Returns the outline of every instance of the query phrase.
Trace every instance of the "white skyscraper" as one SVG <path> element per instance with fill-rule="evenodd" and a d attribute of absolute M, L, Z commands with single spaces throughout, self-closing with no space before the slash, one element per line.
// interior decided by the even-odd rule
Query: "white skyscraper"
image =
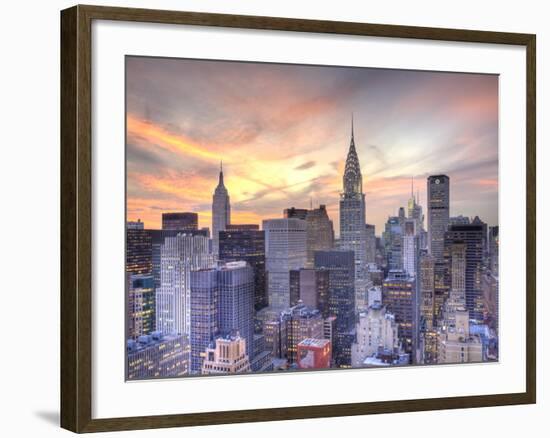
<path fill-rule="evenodd" d="M 344 250 L 350 250 L 354 251 L 355 259 L 355 299 L 356 307 L 364 307 L 367 299 L 368 274 L 366 269 L 367 261 L 367 235 L 365 205 L 365 196 L 362 190 L 362 175 L 354 141 L 353 119 L 352 117 L 351 136 L 350 145 L 346 161 L 343 179 L 343 188 L 345 190 L 341 193 L 340 206 L 340 248 Z"/>
<path fill-rule="evenodd" d="M 209 238 L 202 236 L 182 233 L 172 237 L 166 237 L 164 243 L 161 247 L 160 278 L 160 286 L 156 291 L 156 329 L 165 334 L 177 333 L 190 335 L 190 302 L 190 271 L 197 270 L 214 266 L 214 256 L 209 251 Z"/>
<path fill-rule="evenodd" d="M 294 218 L 285 218 L 283 219 L 272 219 L 264 220 L 262 226 L 265 233 L 266 268 L 269 306 L 276 308 L 283 309 L 290 307 L 290 271 L 300 269 L 305 267 L 307 258 L 306 249 L 306 221 Z"/>
<path fill-rule="evenodd" d="M 417 222 L 413 219 L 406 219 L 403 227 L 402 246 L 403 268 L 411 277 L 416 277 L 418 266 L 419 242 L 417 231 Z"/>
<path fill-rule="evenodd" d="M 220 169 L 218 186 L 217 186 L 213 195 L 212 212 L 212 228 L 213 252 L 217 257 L 219 253 L 219 232 L 226 230 L 227 225 L 231 224 L 230 217 L 230 198 L 226 187 L 224 186 L 223 171 L 222 165 L 220 163 Z"/>
<path fill-rule="evenodd" d="M 392 314 L 387 312 L 385 307 L 378 303 L 370 307 L 367 312 L 363 312 L 359 314 L 359 320 L 356 326 L 357 338 L 357 342 L 352 345 L 352 367 L 361 367 L 366 358 L 376 354 L 380 349 L 394 353 L 399 348 L 398 327 Z"/>

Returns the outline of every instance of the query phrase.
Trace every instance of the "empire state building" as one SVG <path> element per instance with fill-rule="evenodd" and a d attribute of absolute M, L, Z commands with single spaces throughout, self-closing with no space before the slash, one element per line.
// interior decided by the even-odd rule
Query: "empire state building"
<path fill-rule="evenodd" d="M 365 196 L 362 190 L 362 178 L 358 156 L 355 148 L 353 122 L 352 117 L 351 130 L 351 139 L 343 177 L 343 193 L 341 193 L 340 206 L 340 248 L 344 250 L 350 250 L 354 251 L 355 256 L 355 301 L 356 309 L 366 306 L 366 292 L 368 280 L 366 267 L 367 259 L 367 235 L 365 205 Z"/>
<path fill-rule="evenodd" d="M 217 186 L 213 195 L 212 212 L 212 226 L 213 248 L 213 253 L 217 256 L 219 253 L 219 232 L 225 230 L 230 223 L 230 198 L 227 190 L 224 184 L 222 165 L 220 163 L 220 169 L 218 186 Z"/>

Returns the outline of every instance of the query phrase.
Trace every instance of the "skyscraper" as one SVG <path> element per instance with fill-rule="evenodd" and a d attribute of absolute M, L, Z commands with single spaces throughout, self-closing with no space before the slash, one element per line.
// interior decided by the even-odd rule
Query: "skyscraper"
<path fill-rule="evenodd" d="M 332 221 L 329 219 L 325 205 L 320 205 L 318 209 L 312 209 L 308 211 L 305 219 L 306 223 L 306 233 L 307 255 L 306 267 L 312 268 L 314 264 L 314 252 L 320 250 L 328 250 L 334 248 L 334 233 Z"/>
<path fill-rule="evenodd" d="M 325 318 L 329 315 L 328 297 L 329 291 L 329 272 L 325 270 L 310 269 L 307 268 L 303 269 L 290 271 L 290 289 L 291 301 L 296 304 L 300 301 L 305 305 L 314 309 L 318 309 Z"/>
<path fill-rule="evenodd" d="M 320 270 L 325 270 L 329 272 L 329 291 L 328 296 L 329 310 L 329 314 L 336 317 L 335 326 L 335 332 L 333 339 L 333 355 L 335 364 L 340 367 L 351 366 L 351 344 L 355 321 L 355 293 L 354 289 L 355 281 L 355 259 L 353 251 L 333 250 L 328 251 L 317 251 L 315 254 L 315 269 Z"/>
<path fill-rule="evenodd" d="M 143 222 L 139 221 L 135 222 L 127 222 L 126 237 L 126 270 L 127 274 L 150 274 L 152 267 L 152 257 L 151 238 L 147 230 L 145 230 Z"/>
<path fill-rule="evenodd" d="M 227 225 L 231 223 L 230 216 L 230 198 L 226 187 L 224 186 L 223 171 L 222 165 L 220 163 L 220 169 L 218 186 L 216 188 L 213 196 L 212 211 L 212 228 L 213 252 L 217 257 L 219 250 L 219 232 L 226 229 Z"/>
<path fill-rule="evenodd" d="M 297 359 L 297 345 L 306 338 L 323 339 L 324 320 L 319 310 L 311 308 L 300 302 L 297 305 L 285 310 L 281 314 L 281 321 L 285 324 L 286 340 L 286 357 L 290 364 L 295 363 Z"/>
<path fill-rule="evenodd" d="M 218 277 L 218 326 L 219 330 L 222 335 L 229 335 L 237 333 L 246 340 L 247 352 L 248 356 L 252 356 L 254 329 L 254 276 L 252 267 L 242 260 L 238 262 L 228 262 L 216 268 Z"/>
<path fill-rule="evenodd" d="M 153 332 L 152 334 L 140 336 L 137 340 L 127 340 L 127 376 L 128 380 L 136 380 L 148 378 L 165 377 L 179 377 L 189 374 L 189 356 L 190 350 L 187 336 L 174 334 L 164 335 L 159 332 Z"/>
<path fill-rule="evenodd" d="M 434 326 L 435 310 L 434 293 L 435 295 L 434 276 L 434 257 L 426 253 L 425 253 L 420 256 L 419 269 L 419 284 L 420 306 L 420 316 L 423 321 L 426 330 L 431 330 Z"/>
<path fill-rule="evenodd" d="M 402 222 L 398 216 L 390 216 L 385 225 L 385 230 L 383 234 L 384 245 L 386 256 L 386 262 L 389 270 L 393 270 L 402 269 L 403 263 L 402 247 L 403 241 L 403 226 Z"/>
<path fill-rule="evenodd" d="M 447 230 L 449 219 L 450 185 L 449 177 L 445 175 L 428 176 L 427 182 L 428 204 L 428 248 L 430 253 L 434 256 L 436 263 L 443 261 L 444 241 L 445 233 Z"/>
<path fill-rule="evenodd" d="M 366 257 L 367 263 L 376 263 L 376 242 L 375 229 L 375 225 L 370 224 L 366 224 Z"/>
<path fill-rule="evenodd" d="M 190 273 L 194 270 L 212 267 L 215 260 L 209 250 L 208 237 L 180 233 L 173 237 L 167 237 L 161 248 L 160 279 L 160 286 L 156 291 L 156 328 L 164 334 L 176 333 L 183 334 L 189 334 L 190 330 L 189 302 L 190 282 Z"/>
<path fill-rule="evenodd" d="M 138 274 L 131 274 L 129 279 L 128 302 L 127 339 L 137 339 L 141 336 L 150 334 L 156 330 L 155 311 L 155 291 L 153 277 L 152 275 Z"/>
<path fill-rule="evenodd" d="M 196 230 L 198 229 L 198 214 L 191 212 L 171 212 L 167 213 L 162 213 L 162 229 L 165 230 L 180 230 L 178 231 Z"/>
<path fill-rule="evenodd" d="M 233 229 L 219 232 L 219 259 L 224 262 L 241 261 L 247 261 L 254 271 L 254 304 L 256 311 L 268 305 L 266 289 L 265 258 L 265 231 L 257 229 Z"/>
<path fill-rule="evenodd" d="M 418 307 L 416 295 L 416 282 L 415 278 L 411 277 L 403 270 L 393 270 L 388 273 L 388 277 L 384 280 L 382 296 L 382 304 L 395 316 L 395 320 L 398 325 L 398 335 L 402 344 L 404 351 L 410 354 L 413 361 L 416 356 L 415 352 L 417 344 L 418 316 Z"/>
<path fill-rule="evenodd" d="M 340 196 L 340 249 L 353 251 L 355 263 L 355 292 L 356 296 L 355 301 L 358 304 L 366 302 L 367 274 L 366 270 L 367 258 L 367 241 L 366 218 L 365 196 L 362 190 L 362 176 L 358 156 L 355 148 L 353 122 L 352 117 L 350 146 L 346 160 L 345 169 L 343 177 L 343 191 Z"/>
<path fill-rule="evenodd" d="M 361 367 L 366 358 L 377 353 L 379 349 L 385 350 L 393 353 L 398 351 L 399 344 L 398 333 L 398 327 L 395 321 L 394 315 L 385 311 L 387 310 L 379 303 L 372 306 L 365 312 L 360 313 L 356 328 L 357 340 L 352 347 L 352 367 Z"/>
<path fill-rule="evenodd" d="M 265 232 L 266 252 L 266 268 L 268 295 L 269 305 L 274 308 L 281 310 L 290 307 L 290 271 L 299 269 L 304 267 L 306 263 L 306 224 L 304 220 L 293 218 L 287 218 L 285 219 L 272 219 L 264 220 L 262 227 Z"/>
<path fill-rule="evenodd" d="M 254 324 L 254 296 L 253 270 L 245 261 L 222 264 L 216 267 L 192 271 L 190 277 L 190 309 L 191 331 L 190 335 L 191 347 L 191 371 L 195 373 L 200 371 L 206 349 L 218 336 L 234 336 L 238 335 L 244 339 L 248 348 L 253 348 Z"/>
<path fill-rule="evenodd" d="M 402 247 L 402 256 L 403 260 L 402 265 L 404 270 L 411 276 L 416 277 L 418 268 L 419 239 L 417 232 L 417 222 L 413 219 L 406 219 L 403 226 Z"/>
<path fill-rule="evenodd" d="M 445 246 L 450 250 L 453 244 L 460 243 L 464 243 L 466 247 L 465 262 L 465 290 L 466 308 L 469 312 L 469 317 L 479 323 L 483 322 L 483 312 L 482 269 L 485 240 L 484 235 L 486 228 L 485 224 L 480 221 L 467 225 L 451 225 L 445 236 Z M 451 286 L 447 274 L 447 287 Z"/>
<path fill-rule="evenodd" d="M 308 210 L 306 209 L 297 208 L 293 207 L 291 207 L 283 210 L 283 217 L 287 219 L 294 218 L 298 219 L 305 220 L 308 214 Z"/>
<path fill-rule="evenodd" d="M 251 370 L 249 356 L 247 352 L 248 350 L 245 339 L 239 336 L 233 335 L 228 335 L 216 339 L 212 347 L 206 349 L 205 356 L 201 372 L 203 375 L 224 374 L 234 374 L 250 372 Z"/>

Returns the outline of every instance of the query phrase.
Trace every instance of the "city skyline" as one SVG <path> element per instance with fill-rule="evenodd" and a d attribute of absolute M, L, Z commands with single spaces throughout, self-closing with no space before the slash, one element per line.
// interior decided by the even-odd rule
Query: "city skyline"
<path fill-rule="evenodd" d="M 135 141 L 128 156 L 128 211 L 145 214 L 128 218 L 126 242 L 126 287 L 127 375 L 129 379 L 330 368 L 371 367 L 498 361 L 498 235 L 498 196 L 498 182 L 489 168 L 498 168 L 498 147 L 456 144 L 447 139 L 444 148 L 432 150 L 427 156 L 407 142 L 388 155 L 380 154 L 376 170 L 362 151 L 374 149 L 372 144 L 361 145 L 353 112 L 349 115 L 347 145 L 341 157 L 321 119 L 333 111 L 338 117 L 349 104 L 332 94 L 329 107 L 313 113 L 301 110 L 295 114 L 296 122 L 276 132 L 280 142 L 260 148 L 277 121 L 271 120 L 252 137 L 235 140 L 232 148 L 209 143 L 223 131 L 215 112 L 208 114 L 213 123 L 201 120 L 186 128 L 210 140 L 200 144 L 164 131 L 152 122 L 147 104 L 145 122 L 137 122 L 129 109 L 127 136 Z M 245 88 L 227 102 L 229 91 L 208 97 L 209 91 L 220 87 L 202 61 L 189 61 L 207 76 L 208 92 L 200 87 L 202 77 L 186 77 L 208 99 L 196 108 L 190 100 L 182 104 L 198 117 L 215 101 L 233 110 L 226 122 L 231 125 L 254 116 L 247 110 L 240 112 L 242 96 L 249 96 L 251 107 L 271 107 L 260 102 L 265 90 L 279 91 L 271 76 L 257 78 L 258 68 L 282 69 L 289 74 L 305 68 L 314 76 L 319 93 L 328 76 L 338 83 L 342 72 L 332 68 L 254 64 L 245 76 L 255 93 Z M 377 92 L 387 86 L 394 71 L 351 69 L 368 83 L 378 76 Z M 405 91 L 396 110 L 408 113 L 407 137 L 414 138 L 415 126 L 412 122 L 427 109 L 404 107 Z M 431 86 L 414 79 L 420 72 L 405 72 L 406 84 L 418 90 L 438 84 L 438 74 L 430 73 Z M 425 204 L 410 172 L 425 167 L 426 181 Z M 382 105 L 386 129 L 398 139 L 403 129 Z M 431 110 L 424 135 L 438 138 L 438 116 Z M 463 125 L 462 135 L 477 126 L 474 120 L 444 116 Z M 137 207 L 131 193 L 141 190 L 143 201 L 162 203 Z M 283 94 L 285 104 L 310 98 L 307 89 L 297 97 Z M 459 75 L 452 90 L 462 89 L 473 76 Z M 147 214 L 161 216 L 162 230 L 147 222 Z M 307 137 L 300 127 L 307 118 L 313 124 Z M 235 172 L 232 183 L 225 173 L 228 160 Z M 459 106 L 454 98 L 441 89 L 448 104 Z M 216 175 L 211 179 L 208 169 L 217 159 Z M 155 89 L 154 84 L 143 82 L 143 89 Z M 478 105 L 465 112 L 479 115 Z M 293 183 L 305 173 L 312 178 Z M 249 64 L 239 63 L 237 70 L 250 68 Z M 176 200 L 179 204 L 173 208 L 164 203 Z M 440 172 L 443 162 L 452 172 Z M 312 138 L 322 142 L 313 150 Z M 340 131 L 339 122 L 334 121 L 334 132 Z M 391 176 L 397 165 L 402 173 Z M 283 108 L 277 96 L 274 107 Z M 162 96 L 170 110 L 171 99 Z M 406 176 L 406 193 L 400 187 Z M 496 137 L 496 130 L 484 126 Z"/>
<path fill-rule="evenodd" d="M 335 67 L 324 67 L 129 57 L 127 61 L 127 147 L 128 173 L 127 220 L 143 220 L 148 228 L 161 228 L 161 212 L 192 211 L 198 213 L 199 227 L 211 227 L 211 197 L 217 181 L 220 159 L 224 162 L 225 185 L 231 195 L 232 223 L 261 223 L 263 219 L 280 217 L 285 207 L 310 208 L 325 204 L 337 236 L 339 228 L 338 206 L 342 174 L 349 142 L 351 109 L 354 113 L 356 146 L 363 177 L 363 189 L 366 199 L 366 221 L 376 226 L 376 234 L 380 235 L 388 216 L 396 216 L 398 206 L 406 206 L 411 190 L 411 177 L 420 194 L 420 204 L 426 206 L 426 179 L 429 174 L 446 173 L 454 182 L 451 198 L 451 215 L 481 216 L 490 225 L 498 224 L 498 80 L 497 76 Z M 244 88 L 228 87 L 224 79 L 242 82 L 244 75 L 250 85 Z M 268 97 L 270 105 L 263 104 Z"/>

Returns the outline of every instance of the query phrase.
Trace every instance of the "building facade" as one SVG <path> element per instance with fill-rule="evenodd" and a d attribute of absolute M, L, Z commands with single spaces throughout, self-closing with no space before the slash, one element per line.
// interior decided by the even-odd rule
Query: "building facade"
<path fill-rule="evenodd" d="M 334 364 L 339 367 L 351 366 L 351 340 L 354 338 L 355 314 L 355 262 L 354 252 L 350 251 L 332 250 L 330 251 L 317 251 L 315 254 L 315 269 L 320 270 L 328 271 L 329 275 L 328 310 L 329 315 L 335 316 L 333 338 L 333 354 Z"/>
<path fill-rule="evenodd" d="M 164 377 L 178 377 L 187 375 L 189 372 L 189 359 L 190 349 L 187 336 L 183 335 L 163 335 L 158 332 L 151 333 L 153 334 L 141 336 L 136 340 L 127 340 L 127 380 L 135 380 Z"/>
<path fill-rule="evenodd" d="M 198 229 L 198 214 L 193 212 L 170 212 L 166 213 L 162 213 L 162 230 L 170 230 L 189 231 Z"/>
<path fill-rule="evenodd" d="M 306 261 L 306 224 L 305 220 L 294 218 L 285 218 L 281 219 L 272 219 L 264 220 L 262 227 L 265 233 L 266 251 L 266 268 L 268 301 L 270 306 L 282 310 L 290 307 L 290 271 L 299 269 L 305 267 Z"/>
<path fill-rule="evenodd" d="M 329 219 L 325 205 L 320 205 L 318 209 L 313 209 L 309 210 L 305 218 L 306 224 L 306 243 L 307 247 L 306 260 L 306 268 L 312 268 L 314 264 L 314 252 L 320 250 L 331 250 L 334 246 L 334 233 L 332 221 Z"/>
<path fill-rule="evenodd" d="M 348 151 L 343 178 L 343 191 L 340 196 L 340 236 L 339 245 L 340 249 L 353 252 L 355 262 L 355 304 L 359 306 L 365 304 L 368 275 L 366 271 L 367 259 L 367 237 L 365 196 L 363 192 L 362 181 L 362 175 L 354 140 L 353 119 L 352 120 L 350 145 Z"/>
<path fill-rule="evenodd" d="M 213 195 L 212 210 L 212 246 L 213 252 L 217 257 L 219 250 L 219 232 L 226 230 L 227 225 L 231 223 L 230 198 L 229 194 L 224 184 L 223 168 L 220 163 L 219 181 Z"/>
<path fill-rule="evenodd" d="M 375 304 L 366 311 L 359 314 L 356 330 L 357 341 L 352 346 L 352 367 L 360 367 L 364 366 L 364 362 L 367 358 L 376 354 L 380 349 L 392 352 L 397 352 L 399 348 L 398 327 L 395 321 L 394 315 L 387 312 L 385 308 L 380 304 Z"/>
<path fill-rule="evenodd" d="M 257 229 L 231 229 L 219 232 L 219 260 L 224 262 L 245 261 L 252 267 L 254 276 L 254 304 L 255 310 L 259 310 L 268 305 L 268 299 L 266 291 L 265 238 L 265 231 Z"/>
<path fill-rule="evenodd" d="M 434 175 L 428 177 L 427 182 L 428 204 L 428 250 L 435 259 L 437 263 L 443 261 L 444 243 L 445 235 L 449 222 L 450 190 L 450 180 L 448 176 L 444 175 Z"/>
<path fill-rule="evenodd" d="M 198 235 L 178 233 L 175 237 L 167 237 L 161 247 L 160 280 L 160 287 L 156 289 L 156 329 L 165 334 L 177 333 L 190 335 L 190 273 L 194 270 L 208 268 L 214 266 L 214 258 L 210 252 L 208 238 Z"/>
<path fill-rule="evenodd" d="M 202 365 L 201 374 L 205 375 L 226 374 L 234 374 L 251 372 L 250 361 L 247 353 L 246 340 L 239 336 L 226 336 L 217 338 L 213 346 L 206 349 L 205 353 L 205 357 Z"/>

